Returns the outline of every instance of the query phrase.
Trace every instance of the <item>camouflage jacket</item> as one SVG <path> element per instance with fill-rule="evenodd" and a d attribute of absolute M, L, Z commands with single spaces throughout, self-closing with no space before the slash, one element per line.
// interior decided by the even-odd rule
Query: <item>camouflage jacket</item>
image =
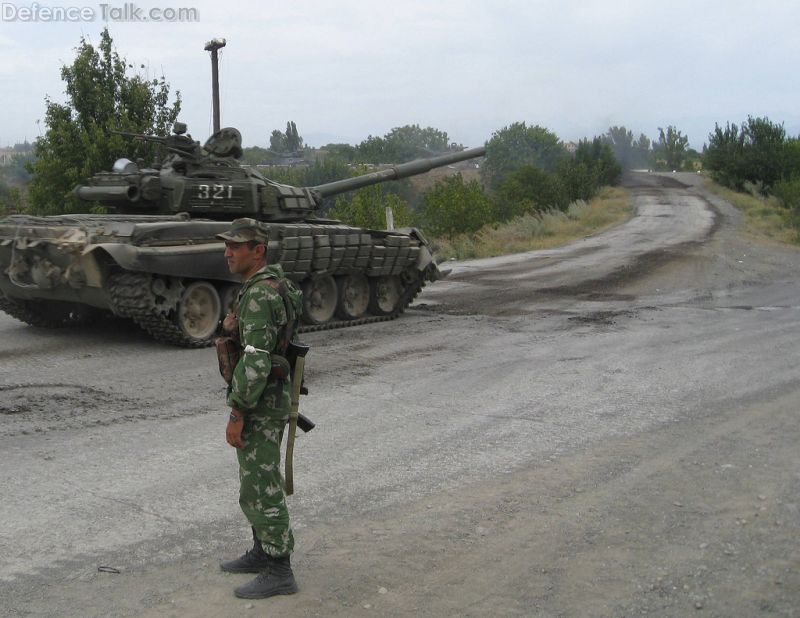
<path fill-rule="evenodd" d="M 302 309 L 302 295 L 291 281 L 285 279 L 280 265 L 269 265 L 261 269 L 244 282 L 237 298 L 239 334 L 242 348 L 248 345 L 266 352 L 243 353 L 234 370 L 227 396 L 227 405 L 249 412 L 285 412 L 288 416 L 289 398 L 289 383 L 278 381 L 270 377 L 272 362 L 271 356 L 275 351 L 280 330 L 287 322 L 287 310 L 280 293 L 266 282 L 285 280 L 288 289 L 288 297 L 298 317 Z"/>

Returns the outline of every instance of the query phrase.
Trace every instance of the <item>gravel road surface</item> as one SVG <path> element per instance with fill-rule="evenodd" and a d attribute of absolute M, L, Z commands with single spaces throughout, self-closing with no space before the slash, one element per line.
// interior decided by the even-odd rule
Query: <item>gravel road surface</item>
<path fill-rule="evenodd" d="M 231 590 L 249 577 L 221 574 L 216 563 L 245 549 L 250 533 L 238 508 L 236 459 L 224 439 L 224 391 L 212 351 L 175 349 L 151 341 L 123 321 L 111 320 L 69 331 L 42 331 L 0 314 L 0 616 L 231 616 L 277 614 L 304 616 L 402 615 L 683 616 L 800 616 L 800 380 L 796 353 L 800 328 L 799 252 L 753 239 L 742 231 L 737 210 L 705 192 L 694 174 L 634 174 L 627 181 L 637 212 L 626 224 L 557 249 L 453 264 L 450 278 L 430 285 L 401 320 L 303 336 L 312 346 L 303 411 L 319 424 L 296 445 L 296 495 L 289 499 L 298 541 L 293 563 L 301 594 L 253 602 L 234 599 Z"/>

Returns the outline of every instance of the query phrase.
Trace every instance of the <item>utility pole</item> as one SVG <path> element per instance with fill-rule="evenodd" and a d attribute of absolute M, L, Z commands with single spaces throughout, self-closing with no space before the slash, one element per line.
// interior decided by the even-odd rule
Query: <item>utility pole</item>
<path fill-rule="evenodd" d="M 211 52 L 212 74 L 212 95 L 213 117 L 213 133 L 220 131 L 220 115 L 219 92 L 218 59 L 218 50 L 226 46 L 226 40 L 224 39 L 213 39 L 205 44 L 205 50 Z"/>

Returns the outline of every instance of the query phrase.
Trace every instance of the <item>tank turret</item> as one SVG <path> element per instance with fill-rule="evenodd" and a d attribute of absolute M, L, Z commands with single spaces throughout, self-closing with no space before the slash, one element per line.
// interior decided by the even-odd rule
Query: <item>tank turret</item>
<path fill-rule="evenodd" d="M 80 199 L 100 202 L 112 212 L 124 214 L 148 213 L 163 214 L 186 213 L 190 216 L 226 220 L 246 216 L 262 221 L 297 221 L 319 217 L 323 199 L 367 186 L 414 176 L 430 170 L 485 155 L 485 148 L 480 147 L 417 160 L 358 176 L 311 187 L 296 187 L 275 182 L 248 166 L 239 163 L 242 152 L 240 132 L 234 128 L 226 127 L 212 135 L 202 147 L 185 135 L 185 125 L 176 122 L 176 133 L 168 138 L 135 134 L 122 134 L 132 138 L 162 143 L 170 153 L 158 170 L 142 169 L 127 159 L 117 160 L 112 171 L 95 174 L 86 185 L 77 186 L 74 192 Z"/>

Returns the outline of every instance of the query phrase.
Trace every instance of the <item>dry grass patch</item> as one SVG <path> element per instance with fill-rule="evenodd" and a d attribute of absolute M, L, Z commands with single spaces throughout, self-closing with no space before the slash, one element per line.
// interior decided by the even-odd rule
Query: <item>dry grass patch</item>
<path fill-rule="evenodd" d="M 630 218 L 632 214 L 632 202 L 627 191 L 620 187 L 605 187 L 588 203 L 582 200 L 572 203 L 566 211 L 552 210 L 541 213 L 523 215 L 508 222 L 484 226 L 477 233 L 460 235 L 452 239 L 436 239 L 437 256 L 443 260 L 481 258 L 555 247 L 600 231 Z"/>
<path fill-rule="evenodd" d="M 728 202 L 742 212 L 745 218 L 747 230 L 757 236 L 765 237 L 779 242 L 793 244 L 800 244 L 800 234 L 797 229 L 793 227 L 790 211 L 776 198 L 772 196 L 767 197 L 754 193 L 737 192 L 724 187 L 710 180 L 706 180 L 706 189 Z"/>

